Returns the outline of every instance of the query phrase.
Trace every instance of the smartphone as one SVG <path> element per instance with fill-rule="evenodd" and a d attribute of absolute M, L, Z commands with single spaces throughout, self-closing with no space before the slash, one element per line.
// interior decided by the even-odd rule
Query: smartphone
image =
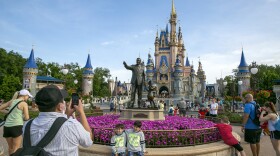
<path fill-rule="evenodd" d="M 79 95 L 76 93 L 72 93 L 72 100 L 71 107 L 74 108 L 74 105 L 78 105 L 79 103 Z"/>

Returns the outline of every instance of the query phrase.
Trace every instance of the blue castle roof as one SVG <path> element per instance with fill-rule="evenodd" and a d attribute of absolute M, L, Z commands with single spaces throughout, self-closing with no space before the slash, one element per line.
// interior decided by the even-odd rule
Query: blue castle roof
<path fill-rule="evenodd" d="M 187 56 L 186 61 L 185 67 L 186 66 L 190 66 L 190 64 Z"/>
<path fill-rule="evenodd" d="M 62 82 L 64 81 L 53 77 L 47 76 L 37 76 L 36 80 L 38 81 L 42 81 L 55 82 Z"/>
<path fill-rule="evenodd" d="M 248 64 L 246 62 L 243 50 L 242 48 L 242 53 L 239 67 L 248 67 Z"/>
<path fill-rule="evenodd" d="M 86 64 L 84 68 L 88 68 L 92 69 L 91 61 L 90 56 L 90 54 L 88 54 L 88 56 Z"/>
<path fill-rule="evenodd" d="M 168 26 L 168 24 L 166 24 L 166 33 L 169 33 Z"/>
<path fill-rule="evenodd" d="M 24 67 L 25 68 L 38 68 L 34 58 L 34 50 L 32 49 L 29 57 Z"/>

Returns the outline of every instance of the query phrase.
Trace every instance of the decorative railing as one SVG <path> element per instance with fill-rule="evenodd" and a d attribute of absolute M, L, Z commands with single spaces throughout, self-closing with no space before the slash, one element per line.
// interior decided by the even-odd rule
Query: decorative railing
<path fill-rule="evenodd" d="M 143 130 L 143 132 L 145 136 L 146 143 L 146 147 L 150 148 L 169 147 L 174 147 L 191 146 L 204 144 L 216 142 L 221 140 L 221 138 L 218 130 L 214 127 L 210 128 L 198 129 L 174 130 Z M 97 144 L 110 145 L 110 140 L 112 136 L 113 130 L 114 129 L 108 128 L 92 128 L 92 130 L 94 137 L 94 143 Z"/>

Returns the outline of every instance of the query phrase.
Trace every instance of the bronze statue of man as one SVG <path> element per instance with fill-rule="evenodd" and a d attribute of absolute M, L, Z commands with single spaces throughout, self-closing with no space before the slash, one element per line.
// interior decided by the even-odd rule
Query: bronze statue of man
<path fill-rule="evenodd" d="M 140 104 L 142 99 L 142 90 L 143 86 L 145 83 L 145 78 L 144 65 L 141 64 L 141 59 L 139 58 L 137 58 L 136 63 L 135 65 L 128 66 L 125 61 L 123 63 L 125 68 L 132 71 L 131 86 L 132 86 L 131 91 L 132 91 L 131 96 L 131 102 L 128 106 L 128 108 L 132 108 L 134 107 L 135 95 L 137 90 L 138 98 L 138 108 L 140 108 Z"/>

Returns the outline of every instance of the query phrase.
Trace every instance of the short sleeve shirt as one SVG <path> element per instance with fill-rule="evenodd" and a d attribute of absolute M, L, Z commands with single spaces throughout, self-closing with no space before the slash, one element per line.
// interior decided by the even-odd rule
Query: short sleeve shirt
<path fill-rule="evenodd" d="M 257 124 L 254 124 L 252 120 L 255 118 L 255 102 L 253 101 L 254 102 L 247 103 L 245 104 L 244 111 L 245 114 L 249 114 L 249 117 L 246 124 L 245 125 L 245 129 L 258 129 L 261 127 L 256 125 Z"/>

